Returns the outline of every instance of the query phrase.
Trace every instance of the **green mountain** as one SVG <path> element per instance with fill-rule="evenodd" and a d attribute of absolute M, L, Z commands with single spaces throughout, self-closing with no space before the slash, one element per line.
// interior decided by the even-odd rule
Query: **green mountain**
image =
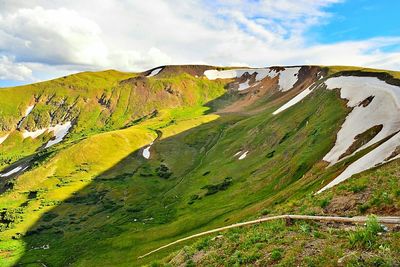
<path fill-rule="evenodd" d="M 283 214 L 288 213 L 330 215 L 400 215 L 400 182 L 399 178 L 400 138 L 400 72 L 337 66 L 302 66 L 258 68 L 225 68 L 210 66 L 187 65 L 160 67 L 140 73 L 125 73 L 116 71 L 86 72 L 26 86 L 0 89 L 0 266 L 133 266 L 147 264 L 193 265 L 280 264 L 325 263 L 312 254 L 292 260 L 303 245 L 285 237 L 312 242 L 324 237 L 323 247 L 328 248 L 348 240 L 344 229 L 334 233 L 319 225 L 299 224 L 287 227 L 281 222 L 228 233 L 228 238 L 206 238 L 180 250 L 195 241 L 188 241 L 139 259 L 141 255 L 168 243 L 192 234 L 269 214 Z M 373 230 L 369 235 L 387 240 L 383 249 L 379 239 L 369 249 L 369 253 L 384 263 L 399 261 L 400 250 L 399 235 L 390 233 L 378 237 Z M 321 258 L 336 261 L 348 252 L 362 253 L 365 247 L 349 246 L 326 252 Z M 242 248 L 242 257 L 235 254 L 238 248 L 232 245 L 240 241 L 249 245 Z M 256 234 L 271 237 L 249 242 Z"/>

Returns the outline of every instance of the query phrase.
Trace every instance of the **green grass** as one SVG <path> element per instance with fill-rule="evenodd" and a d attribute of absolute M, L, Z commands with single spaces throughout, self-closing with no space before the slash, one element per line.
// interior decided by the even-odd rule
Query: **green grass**
<path fill-rule="evenodd" d="M 362 228 L 360 227 L 353 232 L 349 232 L 349 242 L 351 247 L 358 247 L 367 249 L 371 249 L 377 245 L 378 233 L 382 233 L 384 231 L 382 227 L 374 216 L 370 216 L 367 221 L 366 226 Z"/>
<path fill-rule="evenodd" d="M 347 71 L 360 71 L 358 70 L 365 72 L 386 73 L 387 73 L 391 75 L 395 78 L 399 79 L 400 77 L 400 72 L 381 69 L 367 68 L 355 66 L 323 66 L 328 68 L 328 75 L 330 75 L 338 72 Z"/>
<path fill-rule="evenodd" d="M 285 204 L 277 207 L 278 212 L 287 213 L 322 214 L 338 214 L 350 216 L 369 214 L 373 214 L 389 216 L 400 212 L 400 202 L 399 195 L 400 189 L 399 172 L 400 161 L 397 160 L 384 165 L 376 169 L 372 169 L 355 175 L 351 178 L 325 192 L 318 195 L 309 194 L 307 198 L 295 198 L 289 199 Z"/>
<path fill-rule="evenodd" d="M 0 147 L 0 168 L 4 167 L 33 154 L 50 139 L 51 135 L 35 139 L 27 138 L 22 140 L 21 132 L 26 129 L 32 131 L 68 121 L 73 121 L 73 127 L 68 137 L 71 142 L 85 138 L 95 134 L 119 129 L 131 126 L 135 121 L 148 115 L 155 111 L 166 109 L 177 108 L 172 117 L 177 116 L 184 117 L 197 116 L 207 108 L 199 109 L 203 104 L 221 96 L 225 91 L 222 82 L 196 78 L 185 73 L 181 73 L 163 78 L 135 78 L 138 74 L 119 72 L 111 70 L 102 72 L 86 72 L 40 83 L 12 88 L 4 88 L 0 90 L 0 136 L 11 134 Z M 26 108 L 32 104 L 36 105 L 30 115 L 24 120 L 20 131 L 15 130 L 18 123 L 22 118 Z M 178 114 L 187 108 L 186 115 Z"/>
<path fill-rule="evenodd" d="M 97 135 L 62 151 L 41 168 L 20 177 L 15 191 L 3 197 L 6 201 L 12 200 L 16 207 L 26 201 L 26 196 L 16 193 L 37 187 L 50 189 L 42 197 L 47 200 L 64 201 L 54 206 L 38 206 L 42 202 L 30 200 L 27 209 L 31 215 L 15 228 L 6 232 L 9 238 L 19 232 L 32 231 L 36 234 L 26 236 L 20 241 L 35 247 L 49 243 L 54 249 L 42 251 L 40 255 L 33 251 L 26 251 L 20 261 L 27 262 L 40 259 L 64 265 L 73 262 L 78 265 L 107 263 L 113 265 L 125 265 L 136 261 L 136 257 L 159 245 L 201 230 L 235 221 L 249 215 L 252 205 L 269 198 L 279 191 L 292 192 L 289 186 L 299 178 L 326 153 L 334 140 L 329 138 L 334 134 L 346 111 L 345 107 L 339 104 L 335 93 L 322 90 L 316 92 L 309 104 L 300 106 L 278 116 L 271 116 L 272 107 L 259 114 L 246 117 L 239 115 L 231 115 L 218 118 L 213 114 L 190 119 L 186 110 L 162 111 L 159 116 L 122 131 L 145 130 L 152 134 L 157 128 L 163 132 L 162 139 L 152 146 L 152 160 L 144 161 L 137 152 L 123 156 L 118 152 L 118 159 L 95 159 L 91 155 L 110 155 L 116 152 L 99 152 L 96 147 L 100 142 L 102 147 L 110 141 L 108 135 L 113 137 L 110 147 L 114 151 L 122 147 L 129 147 L 115 138 L 113 132 Z M 167 179 L 157 176 L 157 170 L 162 164 L 168 166 L 173 175 Z M 242 148 L 250 151 L 246 160 L 240 161 L 232 156 Z M 35 221 L 46 212 L 58 214 L 51 222 Z M 79 223 L 79 230 L 71 219 L 71 213 L 76 213 L 75 218 L 87 216 L 87 220 Z M 324 118 L 313 116 L 322 105 L 315 104 L 323 100 L 325 104 L 322 112 Z M 58 188 L 60 177 L 67 177 L 70 181 Z M 73 253 L 73 259 L 61 253 L 66 247 Z M 42 178 L 33 184 L 31 178 L 41 172 Z M 65 164 L 65 157 L 79 159 L 69 164 Z M 267 151 L 276 150 L 273 158 L 267 158 Z M 192 204 L 188 204 L 194 194 L 200 196 Z M 214 185 L 218 190 L 210 194 L 209 185 Z M 223 186 L 225 178 L 230 176 L 229 186 Z M 190 114 L 199 114 L 202 109 L 198 111 L 191 109 Z M 64 165 L 57 168 L 51 165 L 57 163 Z M 308 126 L 302 121 L 308 116 Z M 320 147 L 310 149 L 315 142 Z M 285 141 L 278 143 L 289 132 Z M 81 172 L 83 162 L 88 164 Z M 121 257 L 128 253 L 132 258 Z M 275 136 L 266 140 L 263 136 Z M 130 145 L 130 151 L 137 150 Z M 1 202 L 8 207 L 12 204 Z M 209 170 L 209 175 L 202 176 Z M 83 151 L 91 151 L 89 155 Z M 170 124 L 172 117 L 175 122 Z M 318 129 L 318 134 L 313 133 Z"/>
<path fill-rule="evenodd" d="M 392 266 L 400 261 L 400 245 L 398 241 L 399 233 L 395 232 L 382 233 L 377 236 L 379 224 L 371 219 L 366 226 L 355 230 L 346 230 L 344 226 L 329 227 L 323 224 L 311 223 L 296 221 L 288 226 L 283 220 L 265 223 L 253 226 L 233 229 L 199 239 L 192 244 L 172 253 L 163 259 L 157 261 L 158 266 L 184 266 L 188 264 L 194 264 L 194 266 L 240 266 L 244 265 L 269 266 Z M 369 232 L 368 237 L 363 236 L 362 240 L 374 240 L 375 245 L 366 250 L 362 247 L 354 246 L 351 242 L 351 236 L 361 233 Z M 357 238 L 356 244 L 361 239 Z"/>

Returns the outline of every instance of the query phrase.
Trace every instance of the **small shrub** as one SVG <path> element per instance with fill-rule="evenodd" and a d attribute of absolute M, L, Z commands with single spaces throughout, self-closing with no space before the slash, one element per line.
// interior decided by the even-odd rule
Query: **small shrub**
<path fill-rule="evenodd" d="M 292 134 L 291 132 L 289 132 L 285 133 L 285 134 L 281 139 L 279 142 L 279 144 L 281 144 L 289 138 Z"/>
<path fill-rule="evenodd" d="M 324 209 L 325 208 L 328 206 L 331 200 L 330 198 L 325 198 L 321 200 L 319 204 L 320 207 Z"/>
<path fill-rule="evenodd" d="M 370 208 L 370 204 L 369 203 L 365 203 L 363 204 L 359 206 L 358 205 L 358 209 L 360 213 L 364 213 Z"/>
<path fill-rule="evenodd" d="M 201 188 L 203 189 L 207 189 L 207 192 L 205 193 L 206 197 L 207 195 L 211 195 L 216 193 L 219 191 L 223 191 L 227 189 L 232 183 L 232 177 L 226 177 L 223 182 L 219 183 L 220 184 L 211 185 L 207 185 Z"/>
<path fill-rule="evenodd" d="M 275 152 L 275 150 L 274 150 L 270 152 L 265 156 L 268 158 L 272 158 L 274 156 Z"/>
<path fill-rule="evenodd" d="M 8 227 L 6 228 L 10 228 L 13 226 L 17 223 L 21 222 L 23 219 L 22 215 L 24 212 L 25 211 L 21 208 L 17 208 L 13 209 L 4 209 L 0 211 L 0 223 L 4 224 Z"/>
<path fill-rule="evenodd" d="M 3 223 L 0 223 L 0 232 L 2 232 L 6 230 L 7 229 L 7 225 Z"/>
<path fill-rule="evenodd" d="M 13 241 L 14 240 L 18 240 L 22 238 L 22 234 L 17 232 L 16 234 L 12 236 Z"/>
<path fill-rule="evenodd" d="M 356 193 L 364 191 L 367 187 L 366 185 L 355 185 L 351 187 L 350 186 L 350 191 L 353 191 L 351 192 Z"/>
<path fill-rule="evenodd" d="M 282 259 L 283 255 L 282 254 L 282 249 L 273 249 L 273 251 L 271 253 L 270 258 L 274 261 L 280 261 L 278 260 Z"/>
<path fill-rule="evenodd" d="M 322 232 L 316 231 L 313 232 L 313 237 L 316 238 L 320 238 L 324 236 L 320 233 Z"/>
<path fill-rule="evenodd" d="M 252 253 L 247 253 L 243 255 L 242 254 L 242 258 L 241 263 L 245 264 L 249 264 L 254 262 L 258 260 L 260 257 L 261 259 L 261 254 L 258 252 L 250 252 Z"/>
<path fill-rule="evenodd" d="M 263 209 L 261 212 L 261 216 L 262 214 L 264 216 L 269 214 L 270 212 L 271 211 L 267 209 Z"/>
<path fill-rule="evenodd" d="M 156 170 L 157 175 L 162 178 L 167 179 L 171 177 L 172 173 L 168 167 L 167 165 L 163 164 L 161 164 Z"/>
<path fill-rule="evenodd" d="M 310 225 L 306 223 L 302 223 L 300 226 L 300 230 L 304 233 L 311 233 L 311 229 Z"/>
<path fill-rule="evenodd" d="M 28 195 L 28 199 L 36 199 L 38 195 L 38 191 L 29 191 Z"/>
<path fill-rule="evenodd" d="M 382 231 L 382 227 L 378 222 L 376 217 L 374 216 L 370 216 L 364 228 L 360 228 L 353 232 L 349 233 L 349 240 L 351 247 L 371 248 L 375 245 L 377 237 L 378 232 Z"/>
<path fill-rule="evenodd" d="M 195 194 L 191 196 L 189 201 L 188 204 L 193 204 L 198 198 L 199 200 L 199 195 Z"/>
<path fill-rule="evenodd" d="M 199 241 L 196 245 L 196 249 L 199 250 L 199 251 L 204 249 L 208 247 L 210 242 L 210 238 L 208 237 L 206 238 L 205 238 Z"/>

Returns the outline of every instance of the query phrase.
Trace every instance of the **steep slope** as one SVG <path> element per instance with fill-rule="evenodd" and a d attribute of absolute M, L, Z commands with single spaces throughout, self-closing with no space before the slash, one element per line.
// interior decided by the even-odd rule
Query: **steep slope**
<path fill-rule="evenodd" d="M 1 141 L 0 168 L 15 163 L 12 168 L 16 168 L 25 162 L 15 162 L 60 142 L 65 138 L 73 142 L 97 133 L 124 128 L 134 124 L 143 119 L 155 116 L 159 110 L 166 108 L 177 107 L 196 106 L 222 94 L 224 88 L 217 82 L 210 82 L 206 80 L 197 80 L 183 72 L 177 72 L 173 75 L 163 75 L 161 79 L 150 78 L 142 74 L 123 73 L 114 71 L 107 71 L 96 73 L 82 73 L 46 82 L 14 88 L 7 88 L 0 91 L 0 103 L 3 108 L 0 114 L 0 131 Z"/>
<path fill-rule="evenodd" d="M 4 89 L 4 96 L 13 99 L 2 115 L 3 133 L 9 135 L 0 145 L 3 161 L 0 206 L 4 208 L 0 215 L 0 248 L 4 256 L 3 265 L 35 263 L 82 266 L 93 265 L 139 265 L 167 255 L 174 247 L 140 261 L 137 257 L 161 245 L 200 231 L 236 222 L 257 215 L 266 208 L 277 213 L 314 192 L 323 192 L 317 198 L 325 196 L 325 190 L 357 173 L 397 159 L 399 153 L 397 136 L 399 124 L 399 86 L 398 73 L 371 70 L 349 69 L 312 66 L 274 67 L 257 69 L 239 68 L 188 66 L 164 66 L 136 74 L 109 72 L 79 74 L 31 86 Z M 388 104 L 381 110 L 382 103 Z"/>

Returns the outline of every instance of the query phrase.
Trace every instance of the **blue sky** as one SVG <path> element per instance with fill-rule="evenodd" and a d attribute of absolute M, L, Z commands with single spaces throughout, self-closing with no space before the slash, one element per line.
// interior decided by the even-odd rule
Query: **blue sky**
<path fill-rule="evenodd" d="M 400 19 L 399 15 L 400 5 L 400 1 L 386 0 L 373 1 L 369 0 L 350 0 L 327 7 L 326 11 L 332 14 L 332 18 L 328 19 L 327 23 L 312 28 L 309 32 L 314 42 L 328 43 L 352 40 L 361 40 L 373 37 L 377 37 L 400 36 Z M 396 48 L 396 46 L 393 46 L 392 49 Z M 397 49 L 400 48 L 398 44 Z"/>
<path fill-rule="evenodd" d="M 30 83 L 54 78 L 82 71 L 92 71 L 108 69 L 116 69 L 126 71 L 140 71 L 164 64 L 195 64 L 263 66 L 312 64 L 331 65 L 353 65 L 396 70 L 400 70 L 400 21 L 397 14 L 400 9 L 400 1 L 344 0 L 229 0 L 167 0 L 142 1 L 138 0 L 110 0 L 99 3 L 95 0 L 53 0 L 1 0 L 0 5 L 0 87 Z"/>

